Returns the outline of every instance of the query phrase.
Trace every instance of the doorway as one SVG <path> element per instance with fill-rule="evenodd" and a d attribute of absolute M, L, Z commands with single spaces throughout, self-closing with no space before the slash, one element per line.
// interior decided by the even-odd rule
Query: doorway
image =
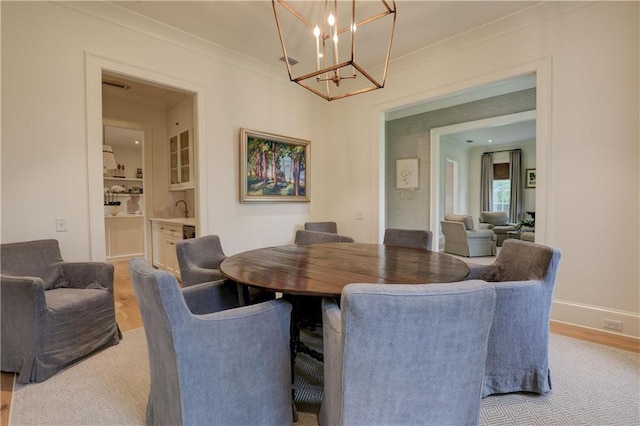
<path fill-rule="evenodd" d="M 199 233 L 207 233 L 206 222 L 200 222 L 200 218 L 207 217 L 207 199 L 206 188 L 202 187 L 204 181 L 200 175 L 203 169 L 200 163 L 204 161 L 206 150 L 204 146 L 200 146 L 199 141 L 206 138 L 207 131 L 201 118 L 206 115 L 204 108 L 205 86 L 145 68 L 87 53 L 85 65 L 87 96 L 87 157 L 88 171 L 90 260 L 95 261 L 106 261 L 106 251 L 104 209 L 104 186 L 102 160 L 103 130 L 103 118 L 124 122 L 135 123 L 145 131 L 144 156 L 145 160 L 144 171 L 145 212 L 148 219 L 161 208 L 168 207 L 175 208 L 175 201 L 171 204 L 168 190 L 158 189 L 158 184 L 169 187 L 167 105 L 147 105 L 143 107 L 124 104 L 119 107 L 103 105 L 103 81 L 105 75 L 120 77 L 138 84 L 147 89 L 160 90 L 170 94 L 179 94 L 182 98 L 189 96 L 193 103 L 193 157 L 195 162 L 193 167 L 194 187 L 191 191 L 193 202 L 190 211 L 195 212 L 195 220 Z M 151 235 L 150 220 L 145 221 L 145 239 L 146 255 L 149 260 L 151 245 L 149 239 Z M 150 97 L 142 94 L 136 94 L 137 98 L 143 106 Z M 163 204 L 155 195 L 167 196 L 167 201 Z M 151 176 L 155 177 L 151 186 L 145 181 Z M 180 196 L 179 190 L 173 196 Z"/>
<path fill-rule="evenodd" d="M 480 159 L 481 153 L 499 151 L 495 156 L 504 156 L 508 159 L 507 150 L 516 148 L 524 150 L 523 169 L 536 166 L 536 149 L 537 145 L 536 132 L 537 112 L 530 111 L 431 129 L 430 136 L 431 178 L 430 229 L 433 234 L 433 249 L 438 251 L 443 242 L 440 226 L 440 222 L 448 212 L 447 207 L 447 176 L 449 165 L 449 156 L 456 151 L 466 162 L 466 166 L 460 166 L 465 170 L 466 178 L 461 182 L 458 198 L 460 209 L 455 213 L 470 214 L 477 226 L 480 210 Z M 536 209 L 536 194 L 534 189 L 524 193 L 525 203 L 523 211 Z"/>
<path fill-rule="evenodd" d="M 110 147 L 111 160 L 115 162 L 103 170 L 105 222 L 105 248 L 107 261 L 127 260 L 136 257 L 146 256 L 147 250 L 145 224 L 148 207 L 145 202 L 144 167 L 144 151 L 145 133 L 141 126 L 134 123 L 120 122 L 106 119 L 103 123 L 104 128 L 103 139 L 106 146 Z"/>

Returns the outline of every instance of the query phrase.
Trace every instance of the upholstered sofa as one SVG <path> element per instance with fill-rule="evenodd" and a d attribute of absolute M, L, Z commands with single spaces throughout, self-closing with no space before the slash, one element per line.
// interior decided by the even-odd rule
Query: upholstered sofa
<path fill-rule="evenodd" d="M 497 245 L 499 248 L 508 236 L 508 232 L 517 230 L 517 224 L 509 222 L 508 213 L 503 211 L 484 211 L 480 213 L 479 223 L 491 225 L 490 229 L 494 232 L 497 238 Z"/>
<path fill-rule="evenodd" d="M 492 229 L 475 229 L 473 218 L 469 215 L 447 214 L 444 221 L 441 221 L 442 232 L 445 238 L 444 252 L 468 257 L 487 256 L 491 256 L 496 254 L 496 246 L 497 238 Z"/>

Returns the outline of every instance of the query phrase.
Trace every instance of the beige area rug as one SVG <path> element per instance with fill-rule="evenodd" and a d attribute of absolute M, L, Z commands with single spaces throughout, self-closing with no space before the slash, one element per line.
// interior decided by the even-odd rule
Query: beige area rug
<path fill-rule="evenodd" d="M 483 400 L 481 412 L 481 425 L 640 425 L 640 354 L 630 352 L 552 334 L 550 340 L 550 360 L 554 390 L 544 396 L 520 393 L 487 397 Z M 57 374 L 44 383 L 14 386 L 9 422 L 11 426 L 34 425 L 142 425 L 149 386 L 149 378 L 146 345 L 143 330 L 138 329 L 124 333 L 124 338 L 119 345 L 107 349 Z M 322 364 L 301 353 L 296 364 L 296 400 L 300 416 L 298 426 L 317 425 L 316 415 L 322 396 Z M 306 334 L 301 337 L 313 349 L 320 350 L 322 345 L 319 334 Z"/>

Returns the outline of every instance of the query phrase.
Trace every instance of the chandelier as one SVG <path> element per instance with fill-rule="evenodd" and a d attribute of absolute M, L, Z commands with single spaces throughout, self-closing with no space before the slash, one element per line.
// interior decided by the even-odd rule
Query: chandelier
<path fill-rule="evenodd" d="M 284 56 L 281 59 L 286 65 L 290 80 L 329 101 L 384 88 L 396 21 L 396 9 L 395 0 L 359 0 L 326 0 L 322 1 L 272 0 L 276 24 Z M 291 70 L 295 67 L 296 74 Z"/>

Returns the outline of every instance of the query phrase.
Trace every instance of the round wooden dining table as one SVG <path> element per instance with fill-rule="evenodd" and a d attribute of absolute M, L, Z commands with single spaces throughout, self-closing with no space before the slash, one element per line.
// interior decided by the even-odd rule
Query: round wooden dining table
<path fill-rule="evenodd" d="M 451 255 L 420 249 L 387 245 L 355 243 L 324 243 L 292 245 L 263 248 L 236 254 L 225 259 L 220 266 L 220 271 L 224 276 L 241 284 L 293 295 L 324 296 L 340 296 L 344 287 L 350 283 L 424 284 L 431 283 L 445 283 L 463 280 L 469 273 L 469 268 L 465 262 Z"/>

